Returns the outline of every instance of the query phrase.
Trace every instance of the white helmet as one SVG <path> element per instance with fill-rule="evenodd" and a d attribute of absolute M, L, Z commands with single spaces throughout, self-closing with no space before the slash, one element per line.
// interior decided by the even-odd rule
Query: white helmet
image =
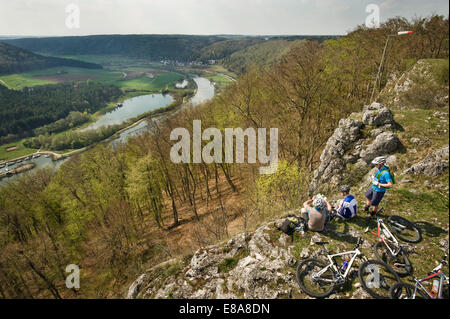
<path fill-rule="evenodd" d="M 321 194 L 317 194 L 319 195 L 316 195 L 313 201 L 313 204 L 314 208 L 318 208 L 320 209 L 324 207 L 325 205 L 325 203 L 326 197 Z"/>
<path fill-rule="evenodd" d="M 376 158 L 372 161 L 373 166 L 374 165 L 385 165 L 387 161 L 386 158 L 387 157 L 381 156 Z"/>

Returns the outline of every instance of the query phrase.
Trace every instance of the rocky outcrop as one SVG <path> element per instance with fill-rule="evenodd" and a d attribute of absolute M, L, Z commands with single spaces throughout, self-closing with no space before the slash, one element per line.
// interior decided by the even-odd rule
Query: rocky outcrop
<path fill-rule="evenodd" d="M 366 147 L 359 155 L 361 159 L 367 164 L 371 163 L 372 160 L 378 156 L 390 154 L 394 153 L 401 145 L 401 142 L 395 134 L 391 132 L 385 132 L 378 135 L 375 140 Z"/>
<path fill-rule="evenodd" d="M 146 280 L 147 276 L 148 275 L 144 274 L 140 276 L 129 288 L 127 296 L 127 299 L 134 299 L 136 298 L 141 287 L 145 280 Z"/>
<path fill-rule="evenodd" d="M 339 122 L 339 126 L 328 140 L 325 148 L 320 157 L 321 162 L 319 167 L 314 171 L 313 178 L 309 188 L 311 194 L 320 190 L 322 184 L 330 187 L 335 186 L 342 182 L 346 173 L 346 167 L 348 163 L 357 165 L 360 170 L 369 170 L 371 162 L 375 157 L 389 155 L 395 153 L 401 146 L 401 142 L 397 136 L 393 131 L 396 126 L 392 112 L 386 107 L 378 103 L 374 103 L 363 108 L 363 113 L 352 113 L 349 118 L 343 119 Z M 368 131 L 365 137 L 362 130 Z M 360 117 L 362 121 L 355 119 Z"/>
<path fill-rule="evenodd" d="M 246 234 L 239 234 L 227 242 L 199 249 L 192 257 L 185 267 L 175 260 L 169 261 L 152 268 L 142 275 L 130 286 L 127 297 L 132 299 L 137 298 L 174 299 L 264 299 L 291 298 L 294 291 L 303 298 L 310 298 L 300 290 L 295 277 L 295 271 L 298 261 L 294 256 L 294 250 L 298 249 L 288 236 L 277 229 L 285 219 L 280 219 L 262 226 L 252 233 Z M 355 243 L 362 234 L 350 226 L 345 233 L 338 232 L 335 226 L 329 225 L 323 234 L 298 232 L 304 246 L 297 256 L 303 259 L 314 257 L 324 258 L 322 249 L 314 244 L 323 241 L 330 241 L 330 237 L 346 238 Z M 365 242 L 361 248 L 370 249 L 370 244 Z"/>
<path fill-rule="evenodd" d="M 388 125 L 392 128 L 394 128 L 395 123 L 393 115 L 389 108 L 385 106 L 375 102 L 370 105 L 364 107 L 363 112 L 363 124 L 371 126 L 384 126 Z"/>
<path fill-rule="evenodd" d="M 419 60 L 411 69 L 398 76 L 393 76 L 388 82 L 380 94 L 379 100 L 385 102 L 387 106 L 400 109 L 410 109 L 417 106 L 417 97 L 422 100 L 427 97 L 426 107 L 442 107 L 449 104 L 448 84 L 443 84 L 439 78 L 439 74 L 433 71 L 432 61 L 428 60 Z"/>
<path fill-rule="evenodd" d="M 427 156 L 421 161 L 415 164 L 406 170 L 405 169 L 404 174 L 417 175 L 419 174 L 434 177 L 439 177 L 448 169 L 449 165 L 449 144 L 443 148 Z"/>

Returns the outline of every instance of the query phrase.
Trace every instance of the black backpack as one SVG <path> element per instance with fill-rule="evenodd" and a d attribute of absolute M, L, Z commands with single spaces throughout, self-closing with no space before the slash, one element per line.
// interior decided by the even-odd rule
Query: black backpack
<path fill-rule="evenodd" d="M 295 216 L 288 216 L 281 226 L 278 229 L 286 234 L 290 236 L 292 236 L 296 228 L 302 225 L 305 225 L 303 218 Z"/>

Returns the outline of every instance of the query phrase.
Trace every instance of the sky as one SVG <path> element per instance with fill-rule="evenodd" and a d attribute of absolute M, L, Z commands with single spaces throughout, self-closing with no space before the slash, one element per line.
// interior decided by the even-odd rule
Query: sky
<path fill-rule="evenodd" d="M 375 13 L 374 11 L 366 12 L 367 5 L 373 4 L 377 6 L 381 23 L 391 17 L 400 16 L 410 18 L 416 16 L 428 16 L 435 13 L 448 16 L 449 6 L 448 0 L 275 0 L 0 0 L 0 36 L 65 36 L 103 34 L 204 34 L 275 35 L 340 35 L 345 34 L 366 21 L 367 17 Z"/>

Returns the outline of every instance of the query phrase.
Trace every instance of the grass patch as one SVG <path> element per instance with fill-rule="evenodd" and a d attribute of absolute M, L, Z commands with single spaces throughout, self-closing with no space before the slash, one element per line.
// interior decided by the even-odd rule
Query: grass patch
<path fill-rule="evenodd" d="M 221 87 L 226 86 L 232 83 L 233 82 L 229 79 L 221 75 L 216 75 L 207 77 L 211 82 L 215 82 L 216 83 Z"/>
<path fill-rule="evenodd" d="M 410 188 L 396 188 L 392 189 L 392 196 L 386 200 L 387 206 L 391 207 L 395 207 L 395 209 L 401 213 L 409 210 L 417 214 L 415 218 L 427 219 L 432 218 L 442 219 L 442 222 L 447 221 L 448 223 L 449 198 L 448 197 L 433 191 L 427 191 L 422 188 L 415 189 L 419 193 L 411 192 L 412 187 Z"/>
<path fill-rule="evenodd" d="M 236 255 L 234 257 L 226 258 L 218 265 L 218 269 L 219 273 L 226 273 L 230 271 L 235 268 L 239 261 L 240 260 L 248 256 L 249 254 L 249 250 L 247 249 L 240 249 Z"/>
<path fill-rule="evenodd" d="M 345 175 L 342 184 L 353 186 L 357 185 L 362 181 L 364 177 L 368 172 L 369 171 L 366 166 L 356 165 L 351 163 L 347 163 L 347 167 Z"/>
<path fill-rule="evenodd" d="M 6 84 L 11 89 L 19 90 L 26 87 L 75 81 L 86 80 L 100 82 L 117 86 L 125 90 L 144 90 L 159 91 L 176 82 L 184 78 L 184 76 L 175 72 L 159 73 L 154 75 L 154 79 L 147 76 L 142 76 L 135 79 L 123 80 L 123 73 L 119 71 L 104 69 L 88 69 L 68 67 L 57 67 L 46 69 L 23 73 L 1 76 L 0 80 Z M 152 70 L 145 68 L 146 72 L 152 72 Z"/>
<path fill-rule="evenodd" d="M 111 84 L 117 85 L 123 89 L 151 90 L 154 91 L 156 90 L 159 91 L 178 81 L 183 79 L 185 77 L 180 74 L 172 72 L 167 73 L 162 73 L 154 75 L 154 78 L 152 78 L 145 76 L 136 79 L 121 81 L 117 81 Z"/>
<path fill-rule="evenodd" d="M 239 261 L 239 259 L 234 257 L 232 258 L 226 258 L 218 265 L 218 269 L 220 273 L 226 273 L 230 271 L 234 268 L 235 268 Z"/>
<path fill-rule="evenodd" d="M 10 89 L 20 90 L 21 89 L 25 87 L 31 87 L 41 85 L 52 84 L 56 83 L 55 82 L 38 79 L 32 77 L 25 73 L 21 73 L 23 74 L 14 74 L 10 75 L 0 76 L 0 81 L 1 81 Z"/>
<path fill-rule="evenodd" d="M 426 62 L 429 63 L 430 67 L 431 67 L 431 71 L 438 84 L 446 86 L 450 85 L 449 84 L 449 59 L 425 59 Z"/>
<path fill-rule="evenodd" d="M 20 157 L 29 155 L 34 153 L 38 150 L 34 149 L 31 149 L 24 146 L 23 143 L 25 139 L 20 140 L 20 141 L 3 145 L 0 146 L 0 162 L 2 161 L 6 161 Z M 8 152 L 5 150 L 12 146 L 17 146 L 17 149 Z"/>

